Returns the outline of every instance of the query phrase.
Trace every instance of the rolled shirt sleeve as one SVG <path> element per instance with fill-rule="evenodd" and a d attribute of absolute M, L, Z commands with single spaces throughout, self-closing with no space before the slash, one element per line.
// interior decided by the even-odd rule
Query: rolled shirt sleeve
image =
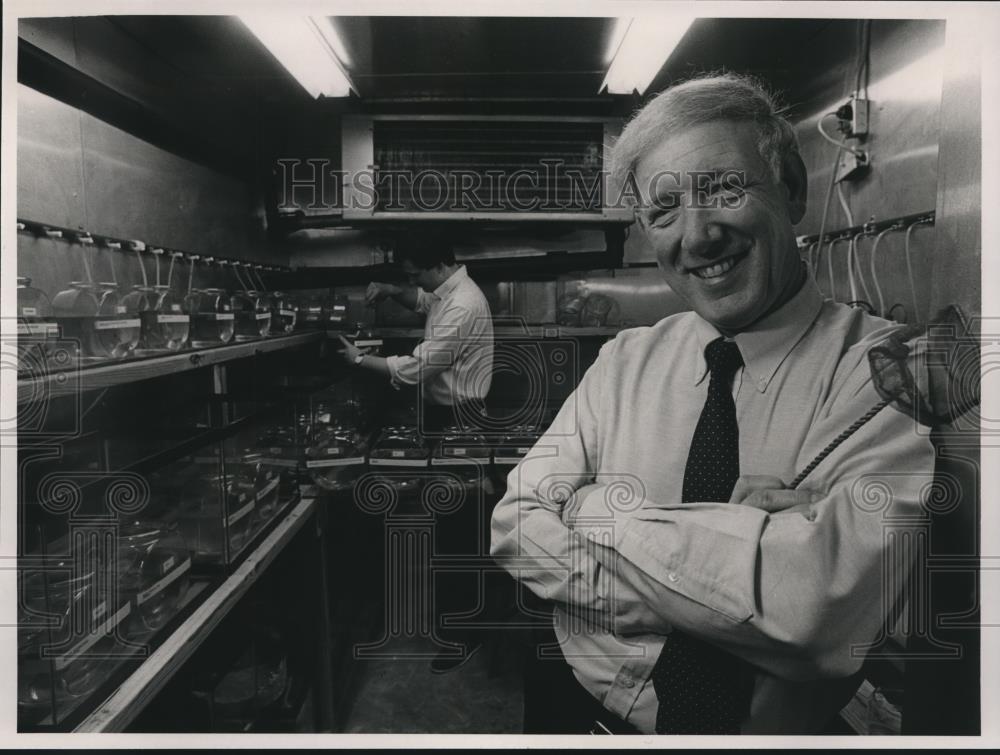
<path fill-rule="evenodd" d="M 875 637 L 902 585 L 883 578 L 894 571 L 903 575 L 912 564 L 913 550 L 898 551 L 892 540 L 927 516 L 920 502 L 932 480 L 933 449 L 909 418 L 887 407 L 831 456 L 821 484 L 830 486 L 826 495 L 811 506 L 811 511 L 767 513 L 753 507 L 713 503 L 661 505 L 647 500 L 626 516 L 618 513 L 613 546 L 607 546 L 604 530 L 593 525 L 610 510 L 601 489 L 591 491 L 580 507 L 576 520 L 584 523 L 576 530 L 594 543 L 591 552 L 601 567 L 613 571 L 613 595 L 598 595 L 614 614 L 615 631 L 620 634 L 667 633 L 675 626 L 704 638 L 779 677 L 795 680 L 848 676 L 862 665 L 864 647 Z"/>
<path fill-rule="evenodd" d="M 585 486 L 594 482 L 597 438 L 595 407 L 599 406 L 602 363 L 598 361 L 586 373 L 570 399 L 566 401 L 549 428 L 523 460 L 508 476 L 508 492 L 495 508 L 492 521 L 492 557 L 540 597 L 580 610 L 591 611 L 601 621 L 610 621 L 608 605 L 595 588 L 600 568 L 585 537 L 567 527 L 562 520 L 566 508 L 583 501 L 575 499 L 577 491 L 586 496 Z"/>
<path fill-rule="evenodd" d="M 903 585 L 885 582 L 886 571 L 905 573 L 912 559 L 892 547 L 894 535 L 927 515 L 920 501 L 932 479 L 934 448 L 912 419 L 892 408 L 884 409 L 832 453 L 800 487 L 823 494 L 809 512 L 766 512 L 751 507 L 718 503 L 680 503 L 679 494 L 688 434 L 682 432 L 681 446 L 657 446 L 657 437 L 670 437 L 655 420 L 658 412 L 668 415 L 676 401 L 634 409 L 635 396 L 646 395 L 637 375 L 661 374 L 668 366 L 651 364 L 640 371 L 620 367 L 629 352 L 607 344 L 576 390 L 572 407 L 565 405 L 535 451 L 508 476 L 508 492 L 493 512 L 493 556 L 519 580 L 542 597 L 592 612 L 607 611 L 617 636 L 665 634 L 677 627 L 716 644 L 781 679 L 802 680 L 847 676 L 859 667 L 865 654 L 851 649 L 871 642 Z M 867 344 L 839 357 L 822 337 L 801 359 L 840 358 L 836 376 L 829 377 L 823 407 L 786 406 L 785 410 L 802 416 L 797 427 L 757 427 L 760 444 L 786 444 L 787 463 L 798 467 L 880 400 L 869 380 L 865 357 Z M 600 487 L 582 491 L 568 528 L 561 515 L 573 492 L 595 481 Z M 654 458 L 636 474 L 625 474 L 637 453 Z M 814 389 L 800 376 L 801 385 L 785 393 L 785 403 Z M 782 409 L 753 394 L 768 417 Z M 656 465 L 656 454 L 670 455 L 674 461 Z M 774 473 L 774 469 L 743 469 L 746 474 Z M 623 427 L 641 439 L 622 440 Z M 630 411 L 636 414 L 616 424 L 616 418 Z M 608 454 L 608 444 L 619 446 L 617 455 Z M 621 485 L 631 491 L 622 502 Z"/>
<path fill-rule="evenodd" d="M 402 385 L 416 385 L 452 368 L 463 356 L 468 347 L 469 340 L 474 337 L 472 326 L 476 315 L 463 306 L 453 305 L 447 307 L 439 313 L 428 337 L 419 343 L 410 355 L 395 355 L 387 357 L 387 364 L 393 386 L 398 388 Z M 431 296 L 421 291 L 425 304 Z M 418 299 L 418 307 L 422 300 Z"/>

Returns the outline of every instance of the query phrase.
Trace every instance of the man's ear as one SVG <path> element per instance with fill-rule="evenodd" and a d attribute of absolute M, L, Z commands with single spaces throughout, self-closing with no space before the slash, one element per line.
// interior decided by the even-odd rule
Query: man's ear
<path fill-rule="evenodd" d="M 789 214 L 792 225 L 798 224 L 805 215 L 808 188 L 807 173 L 803 160 L 798 152 L 794 151 L 783 158 L 782 163 L 782 183 L 787 190 Z"/>

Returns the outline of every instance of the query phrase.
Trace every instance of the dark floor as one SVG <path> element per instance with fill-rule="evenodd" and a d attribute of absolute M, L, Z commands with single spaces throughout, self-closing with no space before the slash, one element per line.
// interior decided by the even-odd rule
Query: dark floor
<path fill-rule="evenodd" d="M 430 671 L 430 661 L 436 651 L 430 640 L 419 638 L 394 639 L 383 651 L 392 655 L 358 662 L 356 689 L 343 731 L 349 733 L 522 733 L 523 686 L 522 673 L 517 651 L 498 637 L 490 640 L 462 666 L 445 674 L 435 674 Z"/>

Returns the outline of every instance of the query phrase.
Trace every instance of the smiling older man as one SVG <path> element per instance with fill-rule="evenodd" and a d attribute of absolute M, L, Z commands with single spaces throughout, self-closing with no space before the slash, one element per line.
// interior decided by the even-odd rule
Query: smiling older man
<path fill-rule="evenodd" d="M 791 129 L 767 93 L 748 79 L 729 75 L 691 80 L 657 95 L 626 127 L 614 151 L 618 171 L 634 180 L 641 198 L 636 220 L 656 251 L 663 277 L 694 310 L 618 334 L 602 351 L 532 454 L 508 476 L 508 491 L 493 513 L 493 556 L 534 593 L 554 604 L 554 629 L 562 657 L 527 695 L 547 698 L 551 731 L 602 731 L 711 734 L 821 731 L 855 690 L 865 644 L 873 641 L 895 596 L 886 592 L 882 577 L 888 519 L 865 499 L 872 485 L 890 491 L 893 516 L 919 515 L 921 490 L 930 481 L 934 454 L 929 441 L 905 415 L 886 410 L 836 450 L 794 491 L 783 486 L 834 437 L 879 399 L 870 379 L 866 352 L 893 328 L 888 322 L 823 298 L 799 257 L 793 227 L 805 215 L 806 173 Z"/>

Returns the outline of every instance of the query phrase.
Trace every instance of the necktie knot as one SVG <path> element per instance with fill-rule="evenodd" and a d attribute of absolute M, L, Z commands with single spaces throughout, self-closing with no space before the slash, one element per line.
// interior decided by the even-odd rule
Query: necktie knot
<path fill-rule="evenodd" d="M 736 372 L 744 363 L 742 356 L 736 343 L 732 341 L 728 341 L 723 338 L 719 338 L 709 343 L 705 350 L 705 357 L 710 371 L 713 377 L 722 379 L 727 383 L 731 381 Z"/>

